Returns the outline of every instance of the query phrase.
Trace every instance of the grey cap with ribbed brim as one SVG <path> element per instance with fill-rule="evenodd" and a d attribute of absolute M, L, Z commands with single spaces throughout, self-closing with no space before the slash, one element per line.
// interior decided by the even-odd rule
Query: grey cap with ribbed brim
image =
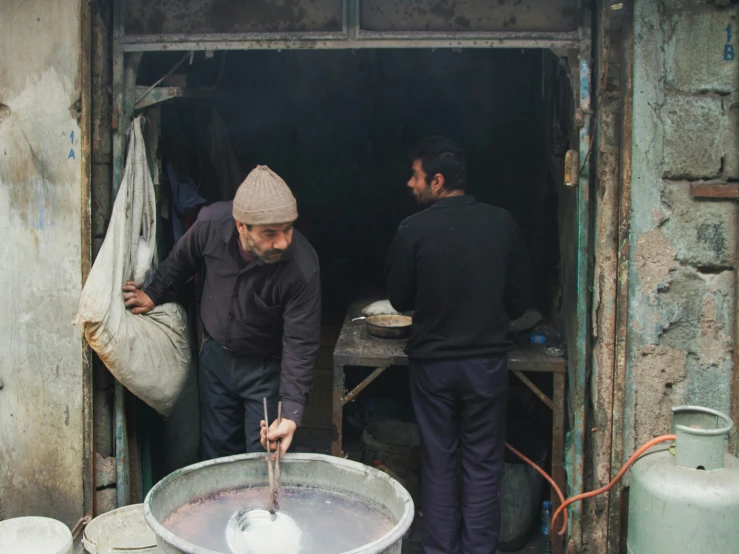
<path fill-rule="evenodd" d="M 258 225 L 263 225 L 292 222 L 296 220 L 298 216 L 296 199 L 283 179 L 265 165 L 259 165 L 249 173 L 237 191 L 233 203 L 233 215 L 235 220 L 245 224 Z"/>

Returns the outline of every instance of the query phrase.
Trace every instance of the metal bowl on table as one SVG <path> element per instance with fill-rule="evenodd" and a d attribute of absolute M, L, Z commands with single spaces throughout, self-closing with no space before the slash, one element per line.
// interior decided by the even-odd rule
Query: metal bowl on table
<path fill-rule="evenodd" d="M 381 338 L 395 339 L 406 338 L 410 335 L 410 331 L 413 317 L 400 314 L 379 314 L 354 318 L 353 321 L 364 320 L 367 330 L 370 335 Z"/>

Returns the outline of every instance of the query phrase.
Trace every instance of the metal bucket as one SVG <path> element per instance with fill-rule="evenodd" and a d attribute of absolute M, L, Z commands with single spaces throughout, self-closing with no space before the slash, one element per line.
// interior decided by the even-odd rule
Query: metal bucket
<path fill-rule="evenodd" d="M 288 454 L 282 459 L 280 484 L 287 486 L 308 486 L 344 494 L 382 507 L 395 523 L 392 529 L 379 539 L 353 550 L 349 554 L 400 554 L 403 537 L 412 523 L 414 512 L 413 502 L 408 492 L 396 481 L 384 473 L 368 466 L 340 458 L 317 454 Z M 165 554 L 183 553 L 190 554 L 213 554 L 210 550 L 199 547 L 175 535 L 161 524 L 175 510 L 196 499 L 216 493 L 251 486 L 267 486 L 267 478 L 263 452 L 228 457 L 202 462 L 174 472 L 155 485 L 145 499 L 144 510 L 146 521 L 157 536 L 159 551 Z"/>
<path fill-rule="evenodd" d="M 365 464 L 372 465 L 376 462 L 380 462 L 401 480 L 401 484 L 409 491 L 415 503 L 419 503 L 420 497 L 420 436 L 417 424 L 393 420 L 388 420 L 371 424 L 364 429 L 362 439 L 364 449 L 362 459 Z"/>
<path fill-rule="evenodd" d="M 0 521 L 0 552 L 10 554 L 71 554 L 73 547 L 73 540 L 72 535 L 68 527 L 60 521 L 44 517 L 21 517 Z"/>
<path fill-rule="evenodd" d="M 533 468 L 507 451 L 501 478 L 501 525 L 498 548 L 502 552 L 514 552 L 522 549 L 529 537 L 533 525 L 538 515 L 541 504 L 543 477 Z M 543 469 L 549 451 L 542 445 L 537 445 L 539 451 L 526 451 L 523 453 Z"/>
<path fill-rule="evenodd" d="M 144 515 L 143 504 L 135 504 L 110 511 L 95 518 L 86 526 L 81 543 L 89 554 L 113 554 L 117 553 L 138 554 L 149 554 L 157 552 L 156 537 L 146 522 Z"/>

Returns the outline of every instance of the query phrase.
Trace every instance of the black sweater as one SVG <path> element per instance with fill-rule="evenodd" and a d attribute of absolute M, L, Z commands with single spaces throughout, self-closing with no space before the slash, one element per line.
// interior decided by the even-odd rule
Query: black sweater
<path fill-rule="evenodd" d="M 411 335 L 406 350 L 409 357 L 420 359 L 458 359 L 496 355 L 507 352 L 512 346 L 508 336 L 510 320 L 520 317 L 531 304 L 531 275 L 530 264 L 524 241 L 515 220 L 507 211 L 477 202 L 474 197 L 467 195 L 440 199 L 431 207 L 406 219 L 400 224 L 390 247 L 386 269 L 389 301 L 397 311 L 415 310 Z"/>
<path fill-rule="evenodd" d="M 283 402 L 283 415 L 299 424 L 311 387 L 315 361 L 319 346 L 321 293 L 318 257 L 311 244 L 295 230 L 292 243 L 279 262 L 268 265 L 258 258 L 248 263 L 240 253 L 232 202 L 218 202 L 201 210 L 195 223 L 179 240 L 170 254 L 160 266 L 146 292 L 155 305 L 174 300 L 177 285 L 182 283 L 204 265 L 205 277 L 201 307 L 201 317 L 205 330 L 218 344 L 242 355 L 253 356 L 280 356 L 282 360 L 281 373 L 281 394 Z"/>

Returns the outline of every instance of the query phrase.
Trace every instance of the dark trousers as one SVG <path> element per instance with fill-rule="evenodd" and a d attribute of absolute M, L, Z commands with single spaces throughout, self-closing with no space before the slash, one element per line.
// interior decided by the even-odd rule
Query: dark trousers
<path fill-rule="evenodd" d="M 503 465 L 508 374 L 506 356 L 485 359 L 471 359 L 451 361 L 428 361 L 410 360 L 411 395 L 421 437 L 422 506 L 424 526 L 424 554 L 495 554 L 498 542 L 501 522 L 500 501 L 500 483 Z"/>
<path fill-rule="evenodd" d="M 279 396 L 281 362 L 279 358 L 240 356 L 225 350 L 212 340 L 207 340 L 202 346 L 199 377 L 201 412 L 201 457 L 205 460 L 230 455 L 265 451 L 260 442 L 260 421 L 264 419 L 263 398 L 267 398 L 270 421 L 276 419 Z"/>

